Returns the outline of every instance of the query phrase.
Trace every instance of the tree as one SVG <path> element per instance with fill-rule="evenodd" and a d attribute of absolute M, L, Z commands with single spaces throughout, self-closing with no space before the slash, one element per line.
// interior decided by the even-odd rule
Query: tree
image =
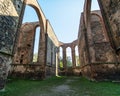
<path fill-rule="evenodd" d="M 80 63 L 79 56 L 76 56 L 76 66 L 80 66 Z"/>
<path fill-rule="evenodd" d="M 69 55 L 66 59 L 67 63 L 67 67 L 71 67 L 72 65 L 72 61 L 70 56 Z M 60 59 L 60 68 L 61 68 L 65 67 L 63 65 L 63 60 L 61 56 Z"/>
<path fill-rule="evenodd" d="M 63 68 L 63 60 L 61 56 L 60 59 L 60 68 Z"/>
<path fill-rule="evenodd" d="M 69 56 L 66 58 L 67 62 L 67 67 L 71 67 L 72 65 L 72 60 L 70 56 Z"/>

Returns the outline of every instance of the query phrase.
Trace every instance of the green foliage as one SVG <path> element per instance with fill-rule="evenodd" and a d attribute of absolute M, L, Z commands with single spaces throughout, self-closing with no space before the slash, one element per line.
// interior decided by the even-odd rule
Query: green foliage
<path fill-rule="evenodd" d="M 59 64 L 60 68 L 63 68 L 63 61 L 61 56 L 60 58 L 60 66 Z"/>
<path fill-rule="evenodd" d="M 36 52 L 33 56 L 33 62 L 37 62 L 38 54 Z"/>
<path fill-rule="evenodd" d="M 63 63 L 64 62 L 60 61 L 60 68 L 63 68 Z"/>
<path fill-rule="evenodd" d="M 71 67 L 72 66 L 72 62 L 70 57 L 68 56 L 66 60 L 67 60 L 67 67 Z"/>
<path fill-rule="evenodd" d="M 66 58 L 67 62 L 67 67 L 72 67 L 72 61 L 70 56 L 69 56 Z M 75 65 L 80 66 L 80 63 L 79 56 L 76 56 L 76 62 L 77 64 Z M 63 60 L 61 56 L 60 59 L 60 68 L 63 68 Z"/>
<path fill-rule="evenodd" d="M 67 67 L 71 67 L 72 66 L 72 62 L 70 57 L 68 56 L 66 59 L 67 63 Z M 63 68 L 63 60 L 60 56 L 60 68 Z"/>
<path fill-rule="evenodd" d="M 76 56 L 76 66 L 80 66 L 80 63 L 79 56 Z"/>
<path fill-rule="evenodd" d="M 73 90 L 77 93 L 75 94 L 80 94 L 76 96 L 120 96 L 120 90 L 119 92 L 120 88 L 120 87 L 119 83 L 105 82 L 96 82 L 90 81 L 84 78 L 80 78 L 78 79 L 76 78 L 75 82 L 70 83 L 71 88 L 73 88 Z"/>

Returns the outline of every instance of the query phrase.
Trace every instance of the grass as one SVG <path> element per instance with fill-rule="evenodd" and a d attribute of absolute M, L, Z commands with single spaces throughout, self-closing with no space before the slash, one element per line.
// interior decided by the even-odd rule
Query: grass
<path fill-rule="evenodd" d="M 0 95 L 1 96 L 30 96 L 26 94 L 29 94 L 30 92 L 34 93 L 38 93 L 39 91 L 39 94 L 42 94 L 47 91 L 48 92 L 49 92 L 49 88 L 52 86 L 55 86 L 60 84 L 64 82 L 65 77 L 60 78 L 62 77 L 56 78 L 58 77 L 53 77 L 42 81 L 28 80 L 23 80 L 15 79 L 11 81 L 13 82 L 8 83 L 6 87 L 6 91 L 5 92 L 1 92 Z"/>
<path fill-rule="evenodd" d="M 84 78 L 80 78 L 79 81 L 77 78 L 76 82 L 71 83 L 70 85 L 73 89 L 74 91 L 75 89 L 76 94 L 80 94 L 77 96 L 120 96 L 120 83 L 105 82 L 95 82 L 89 81 Z"/>
<path fill-rule="evenodd" d="M 1 96 L 120 96 L 120 83 L 104 82 L 92 82 L 84 78 L 80 77 L 54 77 L 47 79 L 43 81 L 39 81 L 25 80 L 17 80 L 19 79 L 13 80 L 9 83 L 7 83 L 6 90 L 5 92 L 1 92 L 0 95 Z M 70 88 L 62 92 L 61 91 L 59 92 L 54 91 L 58 86 L 62 86 L 60 85 L 66 85 Z"/>

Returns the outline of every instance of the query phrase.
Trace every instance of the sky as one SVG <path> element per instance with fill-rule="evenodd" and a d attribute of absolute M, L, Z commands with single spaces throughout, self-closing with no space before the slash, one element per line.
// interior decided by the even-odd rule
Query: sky
<path fill-rule="evenodd" d="M 50 22 L 59 41 L 66 43 L 69 43 L 77 39 L 79 26 L 80 20 L 80 16 L 81 12 L 83 12 L 84 1 L 86 0 L 38 0 L 39 4 L 43 11 L 46 17 Z M 32 7 L 28 6 L 26 6 L 25 12 L 23 20 L 23 24 L 25 22 L 31 22 L 38 21 L 38 18 L 35 11 Z M 98 5 L 97 0 L 91 0 L 95 2 L 92 2 L 92 10 L 97 10 L 99 9 Z M 37 35 L 36 39 L 38 40 L 38 36 L 40 35 Z M 36 48 L 38 47 L 37 45 L 35 49 L 37 50 Z M 37 41 L 36 44 L 38 43 Z M 38 28 L 37 30 L 39 30 Z"/>

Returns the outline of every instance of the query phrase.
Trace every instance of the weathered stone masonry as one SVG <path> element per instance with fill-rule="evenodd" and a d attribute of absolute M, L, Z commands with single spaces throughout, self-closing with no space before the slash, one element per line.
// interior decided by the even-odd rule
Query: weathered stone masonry
<path fill-rule="evenodd" d="M 112 46 L 116 52 L 118 54 L 119 54 L 120 46 L 120 36 L 119 38 L 120 34 L 119 36 L 120 32 L 120 0 L 98 0 L 102 14 L 105 24 L 105 26 L 107 30 L 108 35 Z"/>
<path fill-rule="evenodd" d="M 59 74 L 70 75 L 79 75 L 80 73 L 80 67 L 79 69 L 76 65 L 76 59 L 75 55 L 76 57 L 75 52 L 75 48 L 78 44 L 78 40 L 76 40 L 71 43 L 65 43 L 59 42 L 59 48 L 60 46 L 63 50 L 63 69 L 59 70 Z M 72 67 L 67 67 L 67 62 L 66 57 L 67 59 L 66 50 L 69 46 L 71 48 L 72 60 Z"/>
<path fill-rule="evenodd" d="M 34 78 L 39 79 L 37 78 L 42 78 L 42 74 L 44 74 L 43 70 L 40 69 L 42 68 L 39 62 L 38 61 L 34 63 L 33 62 L 33 54 L 34 56 L 33 52 L 35 37 L 36 28 L 39 26 L 39 22 L 32 22 L 30 23 L 26 23 L 21 26 L 21 28 L 18 41 L 17 44 L 18 42 L 16 50 L 14 57 L 14 59 L 12 65 L 11 72 L 11 76 L 15 77 L 30 78 Z M 44 34 L 42 33 L 40 32 L 40 34 Z"/>
<path fill-rule="evenodd" d="M 4 88 L 5 81 L 7 77 L 9 69 L 10 69 L 10 65 L 12 61 L 13 53 L 14 45 L 16 37 L 17 32 L 19 29 L 22 15 L 22 11 L 25 9 L 22 9 L 24 5 L 23 0 L 1 0 L 0 3 L 0 10 L 1 8 L 0 13 L 0 91 L 3 87 Z"/>
<path fill-rule="evenodd" d="M 46 19 L 39 5 L 36 0 L 24 0 L 24 4 L 21 0 L 4 0 L 0 1 L 1 8 L 0 15 L 1 15 L 0 18 L 1 19 L 0 24 L 2 27 L 0 27 L 1 31 L 1 39 L 0 46 L 1 44 L 1 50 L 0 54 L 1 58 L 0 75 L 0 89 L 2 89 L 4 87 L 5 81 L 6 80 L 9 68 L 9 65 L 12 63 L 13 52 L 15 53 L 15 57 L 13 60 L 14 61 L 12 65 L 14 65 L 15 62 L 16 64 L 14 67 L 10 68 L 12 71 L 16 69 L 16 66 L 21 66 L 24 64 L 26 68 L 22 67 L 22 69 L 19 67 L 17 71 L 22 70 L 21 72 L 26 70 L 23 69 L 29 68 L 27 69 L 30 70 L 26 72 L 32 71 L 33 73 L 33 69 L 42 70 L 43 72 L 42 76 L 45 77 L 46 69 L 46 51 L 47 45 L 46 43 L 47 29 L 46 25 L 47 27 Z M 41 33 L 39 48 L 38 60 L 39 64 L 37 65 L 37 63 L 34 67 L 32 64 L 27 65 L 29 64 L 27 63 L 31 63 L 31 60 L 33 52 L 31 52 L 33 44 L 33 43 L 28 41 L 33 40 L 33 37 L 27 38 L 28 37 L 23 38 L 26 39 L 28 44 L 23 43 L 22 45 L 18 45 L 23 41 L 21 40 L 18 41 L 19 37 L 22 33 L 23 30 L 26 34 L 24 34 L 26 37 L 28 31 L 29 32 L 32 34 L 35 34 L 30 32 L 32 32 L 33 31 L 26 28 L 21 29 L 20 33 L 19 31 L 21 24 L 25 6 L 25 4 L 29 5 L 34 8 L 38 16 L 39 20 L 39 25 L 41 29 L 40 31 Z M 37 78 L 40 75 L 42 74 L 37 74 Z M 26 27 L 24 24 L 22 27 Z M 15 38 L 16 40 L 18 42 L 15 42 Z M 42 66 L 40 67 L 35 67 L 38 66 Z M 42 78 L 41 76 L 38 78 Z M 30 57 L 26 56 L 29 55 Z M 33 25 L 32 29 L 34 27 Z M 14 44 L 15 46 L 15 48 L 14 48 Z M 21 36 L 20 38 L 22 39 Z M 55 39 L 57 40 L 56 37 Z M 18 64 L 21 63 L 23 64 Z M 3 25 L 4 23 L 4 27 Z M 17 31 L 17 35 L 16 33 Z M 28 25 L 29 27 L 29 24 Z M 16 55 L 17 54 L 19 55 Z"/>
<path fill-rule="evenodd" d="M 32 60 L 33 58 L 33 51 L 34 45 L 35 33 L 36 29 L 39 25 L 39 22 L 34 22 L 32 23 L 26 23 L 21 26 L 21 28 L 18 41 L 17 44 L 18 42 L 17 47 L 17 49 L 15 50 L 17 50 L 14 56 L 13 64 L 29 64 L 33 62 Z"/>
<path fill-rule="evenodd" d="M 104 28 L 104 23 L 102 21 L 102 16 L 100 15 L 100 11 L 93 11 L 92 13 L 91 11 L 90 26 L 91 32 L 87 31 L 85 28 L 83 16 L 83 14 L 82 13 L 79 34 L 79 49 L 80 53 L 81 69 L 82 74 L 87 77 L 91 79 L 99 80 L 108 79 L 119 79 L 119 73 L 118 68 L 119 70 L 119 65 L 116 65 L 118 62 L 119 64 L 117 56 L 111 46 L 109 42 L 106 38 L 105 32 L 107 31 Z"/>
<path fill-rule="evenodd" d="M 59 75 L 57 74 L 58 72 L 58 68 L 57 70 L 58 64 L 59 60 L 58 62 L 59 56 L 58 57 L 59 52 L 58 49 L 59 51 L 59 43 L 58 39 L 55 34 L 53 29 L 49 21 L 47 19 L 47 42 L 46 40 L 47 45 L 46 48 L 47 46 L 46 53 L 46 67 L 45 65 L 46 70 L 45 68 L 46 72 L 45 74 L 48 78 L 48 76 L 52 76 Z"/>
<path fill-rule="evenodd" d="M 12 65 L 11 72 L 11 76 L 16 77 L 36 79 L 41 79 L 45 77 L 43 76 L 47 76 L 56 75 L 55 73 L 56 69 L 56 60 L 59 58 L 56 58 L 58 46 L 58 41 L 49 22 L 50 21 L 46 20 L 46 26 L 47 30 L 46 34 L 40 32 L 40 41 L 42 37 L 41 36 L 46 35 L 45 37 L 46 41 L 45 43 L 46 47 L 42 49 L 39 49 L 38 55 L 42 52 L 40 51 L 46 50 L 46 54 L 45 57 L 42 54 L 41 58 L 38 58 L 37 62 L 33 62 L 33 50 L 34 46 L 35 32 L 36 27 L 40 26 L 39 25 L 39 22 L 36 22 L 26 23 L 22 25 L 19 38 L 18 41 L 16 54 L 14 56 L 14 61 Z M 46 59 L 44 65 L 41 64 L 44 64 L 40 62 L 45 58 L 45 59 Z M 43 46 L 45 44 L 40 42 L 40 44 L 39 46 Z"/>

